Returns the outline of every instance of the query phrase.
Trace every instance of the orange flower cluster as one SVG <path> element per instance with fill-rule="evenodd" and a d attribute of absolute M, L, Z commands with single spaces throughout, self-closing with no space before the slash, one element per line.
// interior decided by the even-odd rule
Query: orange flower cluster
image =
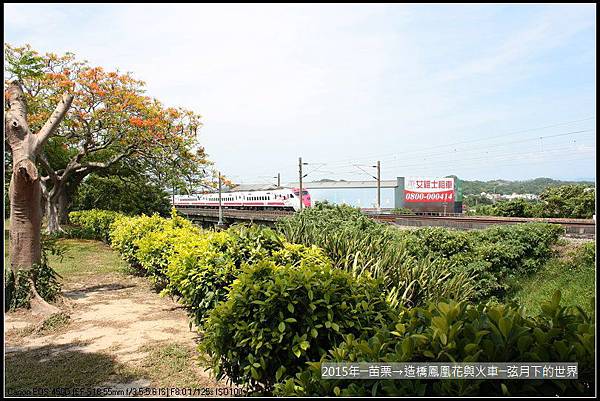
<path fill-rule="evenodd" d="M 136 127 L 141 128 L 154 128 L 158 126 L 161 122 L 161 120 L 157 117 L 147 119 L 143 119 L 139 117 L 130 117 L 130 124 Z"/>
<path fill-rule="evenodd" d="M 130 117 L 130 124 L 136 127 L 141 128 L 144 126 L 144 120 L 138 117 Z"/>

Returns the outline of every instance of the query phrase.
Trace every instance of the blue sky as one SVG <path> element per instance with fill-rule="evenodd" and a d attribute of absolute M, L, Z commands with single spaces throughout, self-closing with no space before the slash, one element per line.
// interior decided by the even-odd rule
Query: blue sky
<path fill-rule="evenodd" d="M 41 52 L 73 52 L 79 57 L 106 68 L 132 72 L 147 83 L 148 93 L 168 105 L 188 107 L 204 116 L 200 139 L 219 169 L 239 183 L 271 182 L 279 171 L 283 182 L 296 181 L 298 156 L 309 162 L 307 179 L 370 179 L 357 165 L 370 172 L 375 161 L 381 160 L 383 178 L 454 174 L 464 179 L 526 179 L 542 176 L 563 179 L 595 179 L 596 115 L 596 5 L 534 5 L 530 6 L 452 5 L 30 5 L 4 5 L 5 41 L 14 45 L 28 43 Z"/>

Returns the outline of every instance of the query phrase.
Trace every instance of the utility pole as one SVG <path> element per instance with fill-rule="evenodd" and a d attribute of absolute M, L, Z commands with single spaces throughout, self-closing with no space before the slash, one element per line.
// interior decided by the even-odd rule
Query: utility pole
<path fill-rule="evenodd" d="M 300 207 L 300 211 L 302 211 L 303 205 L 302 198 L 302 194 L 303 190 L 302 185 L 303 174 L 302 171 L 302 159 L 303 158 L 299 157 L 299 187 Z"/>
<path fill-rule="evenodd" d="M 380 165 L 380 161 L 377 161 L 377 167 L 376 165 L 377 171 L 377 209 L 379 213 L 381 209 L 381 178 L 380 171 L 381 173 Z"/>
<path fill-rule="evenodd" d="M 174 175 L 172 178 L 172 205 L 174 208 L 175 204 L 175 180 Z M 173 175 L 176 168 L 176 163 L 174 159 L 173 166 Z"/>
<path fill-rule="evenodd" d="M 222 207 L 222 183 L 220 171 L 219 170 L 218 175 L 219 183 L 218 181 L 219 205 L 218 224 L 219 227 L 223 226 L 223 218 Z"/>

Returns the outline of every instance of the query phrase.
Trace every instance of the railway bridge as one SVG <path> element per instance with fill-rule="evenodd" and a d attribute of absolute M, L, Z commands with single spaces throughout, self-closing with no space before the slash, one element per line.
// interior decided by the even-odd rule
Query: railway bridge
<path fill-rule="evenodd" d="M 289 216 L 295 212 L 289 211 L 266 211 L 246 210 L 222 209 L 222 221 L 226 226 L 236 223 L 252 223 L 273 226 L 277 220 L 283 217 Z M 219 221 L 219 209 L 187 208 L 179 208 L 178 206 L 177 210 L 188 219 L 204 226 L 217 225 Z"/>
<path fill-rule="evenodd" d="M 395 214 L 390 210 L 363 209 L 364 213 L 375 220 L 398 226 L 418 227 L 431 226 L 437 226 L 464 230 L 481 229 L 494 225 L 517 224 L 531 222 L 543 222 L 555 224 L 559 224 L 565 228 L 565 235 L 575 237 L 595 237 L 596 227 L 596 220 L 588 219 L 525 218 L 486 216 L 468 216 L 457 214 L 443 216 L 435 215 L 411 215 Z M 291 215 L 295 212 L 287 211 L 269 211 L 222 209 L 222 220 L 225 226 L 245 222 L 273 226 L 277 220 Z M 179 212 L 187 218 L 194 222 L 204 226 L 215 225 L 219 222 L 219 211 L 215 209 L 187 208 L 178 208 Z"/>

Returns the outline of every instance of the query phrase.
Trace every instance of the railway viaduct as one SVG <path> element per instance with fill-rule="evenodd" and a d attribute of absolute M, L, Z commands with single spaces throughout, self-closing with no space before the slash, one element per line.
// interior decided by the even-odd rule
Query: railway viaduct
<path fill-rule="evenodd" d="M 576 237 L 595 237 L 596 221 L 589 219 L 561 219 L 539 218 L 513 218 L 454 215 L 450 216 L 430 216 L 393 214 L 390 209 L 378 211 L 370 209 L 363 209 L 363 212 L 375 220 L 399 226 L 419 227 L 428 226 L 436 226 L 466 230 L 475 229 L 482 229 L 494 225 L 515 224 L 531 222 L 543 222 L 563 225 L 566 235 Z M 260 211 L 223 209 L 222 214 L 223 223 L 227 225 L 246 222 L 273 226 L 278 219 L 289 216 L 295 212 L 287 211 Z M 215 209 L 178 208 L 179 212 L 187 218 L 196 223 L 204 225 L 216 225 L 219 220 L 219 211 Z"/>

